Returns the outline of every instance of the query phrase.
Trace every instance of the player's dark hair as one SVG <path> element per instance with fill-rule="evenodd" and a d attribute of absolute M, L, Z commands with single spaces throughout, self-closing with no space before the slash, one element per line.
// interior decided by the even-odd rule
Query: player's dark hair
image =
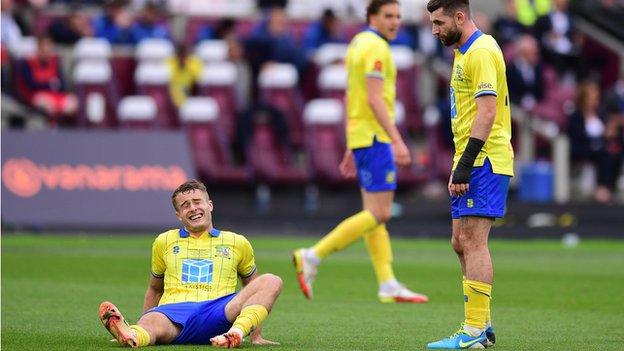
<path fill-rule="evenodd" d="M 173 206 L 176 211 L 178 210 L 175 198 L 178 194 L 183 193 L 194 190 L 199 190 L 207 194 L 207 189 L 205 185 L 201 182 L 195 179 L 190 179 L 176 188 L 172 194 L 171 198 Z"/>
<path fill-rule="evenodd" d="M 369 19 L 371 15 L 375 15 L 380 12 L 379 11 L 382 6 L 390 4 L 400 4 L 398 0 L 372 0 L 367 7 L 366 11 L 366 15 L 367 23 L 371 23 Z"/>
<path fill-rule="evenodd" d="M 427 10 L 431 13 L 442 7 L 444 15 L 452 16 L 459 10 L 463 11 L 470 18 L 470 7 L 469 0 L 430 0 L 427 4 Z"/>

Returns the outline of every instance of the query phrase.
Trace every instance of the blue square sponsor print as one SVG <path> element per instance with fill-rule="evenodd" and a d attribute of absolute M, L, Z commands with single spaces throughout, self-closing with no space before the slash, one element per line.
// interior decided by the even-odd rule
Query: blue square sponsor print
<path fill-rule="evenodd" d="M 208 283 L 212 282 L 213 276 L 213 260 L 197 259 L 184 259 L 182 267 L 182 283 Z"/>

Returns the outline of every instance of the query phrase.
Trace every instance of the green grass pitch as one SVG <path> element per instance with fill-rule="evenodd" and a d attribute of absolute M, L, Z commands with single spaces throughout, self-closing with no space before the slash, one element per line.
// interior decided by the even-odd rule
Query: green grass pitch
<path fill-rule="evenodd" d="M 320 268 L 313 301 L 306 301 L 298 290 L 290 260 L 290 249 L 313 243 L 311 238 L 277 237 L 256 237 L 251 232 L 248 236 L 254 247 L 260 272 L 274 272 L 284 279 L 284 291 L 264 327 L 265 337 L 283 343 L 278 347 L 262 347 L 267 350 L 423 350 L 427 342 L 441 338 L 456 330 L 463 317 L 463 302 L 460 287 L 461 276 L 456 258 L 445 240 L 393 239 L 396 275 L 411 288 L 429 295 L 430 303 L 423 305 L 387 305 L 376 302 L 376 283 L 364 246 L 360 243 L 329 258 Z M 114 302 L 132 323 L 139 317 L 149 274 L 149 259 L 152 236 L 56 236 L 2 235 L 2 264 L 1 341 L 3 350 L 118 350 L 98 320 L 97 311 L 100 301 L 107 300 Z M 559 242 L 535 241 L 496 241 L 491 243 L 495 269 L 493 319 L 497 334 L 497 350 L 624 350 L 624 242 L 584 241 L 575 249 L 564 249 Z M 172 350 L 205 350 L 207 346 L 164 346 L 153 349 Z M 246 340 L 244 348 L 252 348 Z"/>

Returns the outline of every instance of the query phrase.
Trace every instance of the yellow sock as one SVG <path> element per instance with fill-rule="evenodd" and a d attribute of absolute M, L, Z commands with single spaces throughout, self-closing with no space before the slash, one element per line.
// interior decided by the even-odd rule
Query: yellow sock
<path fill-rule="evenodd" d="M 463 283 L 463 288 L 465 305 L 465 324 L 480 329 L 484 329 L 487 321 L 492 288 L 491 284 L 470 280 L 465 280 Z"/>
<path fill-rule="evenodd" d="M 149 346 L 150 344 L 150 336 L 146 330 L 142 327 L 138 325 L 131 325 L 130 328 L 135 331 L 137 338 L 138 346 L 140 347 Z"/>
<path fill-rule="evenodd" d="M 240 314 L 236 319 L 233 324 L 232 328 L 236 328 L 241 330 L 245 336 L 254 330 L 267 318 L 268 314 L 268 310 L 264 306 L 260 305 L 251 305 L 243 308 Z"/>
<path fill-rule="evenodd" d="M 378 225 L 377 221 L 373 214 L 368 210 L 364 210 L 344 220 L 328 234 L 323 238 L 312 248 L 319 259 L 324 259 L 332 252 L 341 250 L 343 249 L 363 235 L 373 229 Z"/>
<path fill-rule="evenodd" d="M 365 235 L 364 240 L 370 255 L 375 273 L 379 284 L 395 279 L 392 264 L 393 259 L 391 245 L 388 232 L 385 224 L 381 224 Z"/>

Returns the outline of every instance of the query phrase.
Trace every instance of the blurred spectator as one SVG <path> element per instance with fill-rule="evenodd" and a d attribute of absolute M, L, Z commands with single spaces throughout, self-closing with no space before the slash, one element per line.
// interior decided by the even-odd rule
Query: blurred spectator
<path fill-rule="evenodd" d="M 527 33 L 527 28 L 518 21 L 518 17 L 516 5 L 516 0 L 506 0 L 505 13 L 496 20 L 494 24 L 494 33 L 498 43 L 503 48 L 515 40 L 522 34 Z"/>
<path fill-rule="evenodd" d="M 0 44 L 5 47 L 13 54 L 18 52 L 20 43 L 22 39 L 22 31 L 15 20 L 13 12 L 13 0 L 2 0 L 0 4 L 1 8 L 0 31 Z"/>
<path fill-rule="evenodd" d="M 160 7 L 152 1 L 148 1 L 144 5 L 138 18 L 132 26 L 131 28 L 132 38 L 135 44 L 145 39 L 154 38 L 171 40 L 171 35 L 166 25 L 162 23 L 159 23 L 161 15 Z"/>
<path fill-rule="evenodd" d="M 258 8 L 264 10 L 269 10 L 273 8 L 278 8 L 285 9 L 287 5 L 288 1 L 289 0 L 257 0 L 256 3 Z"/>
<path fill-rule="evenodd" d="M 392 45 L 396 45 L 405 46 L 415 49 L 416 45 L 413 33 L 415 30 L 415 28 L 411 26 L 401 25 L 397 34 L 397 37 L 388 44 Z"/>
<path fill-rule="evenodd" d="M 325 9 L 319 21 L 311 24 L 305 34 L 302 45 L 307 57 L 310 58 L 319 47 L 327 43 L 345 43 L 346 40 L 339 27 L 339 23 L 332 9 Z"/>
<path fill-rule="evenodd" d="M 188 53 L 187 47 L 183 44 L 178 44 L 176 47 L 176 55 L 166 60 L 171 74 L 170 79 L 170 92 L 171 98 L 175 105 L 179 108 L 182 106 L 187 96 L 191 94 L 193 88 L 200 76 L 203 68 L 202 61 L 197 57 Z"/>
<path fill-rule="evenodd" d="M 236 21 L 231 18 L 224 18 L 214 28 L 207 25 L 202 27 L 199 31 L 196 40 L 197 43 L 203 40 L 224 40 L 228 46 L 228 59 L 232 61 L 241 61 L 244 57 L 244 50 L 236 32 Z"/>
<path fill-rule="evenodd" d="M 305 57 L 289 33 L 288 22 L 285 11 L 282 8 L 274 7 L 266 13 L 266 18 L 245 42 L 245 54 L 252 70 L 252 95 L 255 99 L 257 95 L 257 77 L 263 65 L 273 62 L 286 63 L 293 64 L 297 69 L 301 78 L 306 66 L 306 61 Z"/>
<path fill-rule="evenodd" d="M 577 68 L 576 63 L 579 49 L 575 42 L 575 36 L 572 18 L 568 10 L 568 0 L 554 0 L 554 8 L 552 12 L 547 15 L 539 17 L 535 25 L 535 33 L 542 47 L 542 53 L 545 61 L 553 65 L 561 75 L 569 72 L 576 73 Z"/>
<path fill-rule="evenodd" d="M 71 121 L 75 114 L 77 107 L 77 99 L 73 94 L 66 92 L 59 60 L 55 52 L 54 43 L 50 37 L 46 36 L 37 37 L 37 52 L 34 57 L 27 58 L 22 64 L 21 75 L 27 89 L 27 98 L 31 105 L 44 111 L 51 119 L 52 124 L 62 123 L 63 124 Z"/>
<path fill-rule="evenodd" d="M 133 19 L 132 15 L 127 7 L 127 0 L 108 0 L 104 8 L 105 13 L 101 16 L 95 19 L 93 24 L 95 36 L 106 39 L 112 44 L 129 45 L 133 44 L 133 38 L 131 28 Z"/>
<path fill-rule="evenodd" d="M 277 137 L 279 143 L 284 146 L 290 147 L 288 127 L 284 114 L 278 109 L 270 105 L 264 104 L 257 104 L 252 106 L 244 112 L 239 114 L 238 118 L 235 138 L 233 146 L 234 156 L 238 164 L 244 164 L 247 162 L 246 158 L 247 150 L 252 140 L 256 124 L 257 125 L 269 124 Z"/>
<path fill-rule="evenodd" d="M 526 27 L 530 27 L 534 25 L 538 17 L 546 15 L 551 11 L 552 5 L 552 0 L 515 0 L 517 12 L 517 17 L 519 22 Z"/>
<path fill-rule="evenodd" d="M 89 23 L 89 19 L 86 14 L 80 11 L 71 11 L 69 15 L 66 19 L 58 19 L 52 23 L 48 31 L 53 40 L 58 44 L 65 44 L 70 45 L 74 44 L 83 37 L 88 37 L 93 36 L 93 29 Z"/>
<path fill-rule="evenodd" d="M 519 105 L 526 110 L 531 110 L 544 98 L 543 75 L 543 68 L 540 62 L 539 46 L 537 42 L 532 36 L 525 34 L 516 41 L 515 46 L 516 55 L 511 64 L 507 69 L 507 77 L 509 86 L 510 96 L 512 102 Z"/>
<path fill-rule="evenodd" d="M 598 84 L 594 82 L 586 82 L 579 85 L 576 110 L 570 117 L 568 123 L 568 131 L 571 141 L 571 155 L 573 160 L 578 161 L 591 162 L 597 170 L 598 176 L 598 185 L 594 194 L 594 199 L 599 202 L 604 203 L 611 201 L 612 194 L 621 164 L 620 156 L 621 150 L 621 144 L 613 143 L 613 136 L 608 134 L 614 132 L 607 129 L 605 122 L 605 116 L 599 114 L 600 100 L 600 90 Z"/>

